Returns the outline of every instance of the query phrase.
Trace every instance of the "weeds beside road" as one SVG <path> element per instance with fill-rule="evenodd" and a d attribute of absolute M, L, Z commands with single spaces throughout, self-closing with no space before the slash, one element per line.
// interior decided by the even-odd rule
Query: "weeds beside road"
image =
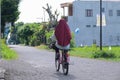
<path fill-rule="evenodd" d="M 13 50 L 11 49 L 6 45 L 4 40 L 1 40 L 1 54 L 2 58 L 10 60 L 8 59 L 16 59 L 18 57 L 17 53 Z"/>

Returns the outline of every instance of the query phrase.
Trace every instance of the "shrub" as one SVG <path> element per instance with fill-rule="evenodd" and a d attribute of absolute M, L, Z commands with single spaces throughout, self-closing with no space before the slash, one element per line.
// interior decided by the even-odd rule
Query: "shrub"
<path fill-rule="evenodd" d="M 96 58 L 115 58 L 116 57 L 114 53 L 110 51 L 94 51 L 93 53 L 93 57 Z"/>
<path fill-rule="evenodd" d="M 7 59 L 16 59 L 18 56 L 16 52 L 12 50 L 5 44 L 5 40 L 2 40 L 1 43 L 2 44 L 1 47 L 1 51 L 2 55 L 1 53 L 2 58 Z"/>

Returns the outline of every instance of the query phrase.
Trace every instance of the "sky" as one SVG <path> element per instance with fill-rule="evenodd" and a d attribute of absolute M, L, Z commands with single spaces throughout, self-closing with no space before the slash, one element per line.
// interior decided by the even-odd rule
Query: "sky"
<path fill-rule="evenodd" d="M 47 4 L 46 6 L 47 2 L 52 8 L 52 12 L 53 12 L 57 9 L 60 14 L 61 15 L 62 15 L 62 11 L 63 11 L 61 7 L 60 6 L 61 3 L 69 2 L 73 2 L 75 0 L 21 0 L 20 4 L 19 5 L 19 9 L 20 13 L 19 18 L 17 21 L 17 22 L 21 22 L 21 21 L 25 23 L 38 22 L 42 22 L 44 19 L 44 13 L 45 15 L 45 21 L 48 21 L 48 15 L 46 11 L 41 7 L 43 7 L 47 8 Z"/>

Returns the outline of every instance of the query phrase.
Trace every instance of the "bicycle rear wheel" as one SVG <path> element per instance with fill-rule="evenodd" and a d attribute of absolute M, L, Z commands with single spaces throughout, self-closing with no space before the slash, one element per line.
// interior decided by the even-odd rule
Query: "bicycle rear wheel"
<path fill-rule="evenodd" d="M 62 64 L 63 74 L 66 75 L 68 74 L 69 66 L 69 64 L 66 59 L 66 56 L 62 55 L 65 56 L 61 59 L 63 59 L 62 62 L 63 60 Z"/>

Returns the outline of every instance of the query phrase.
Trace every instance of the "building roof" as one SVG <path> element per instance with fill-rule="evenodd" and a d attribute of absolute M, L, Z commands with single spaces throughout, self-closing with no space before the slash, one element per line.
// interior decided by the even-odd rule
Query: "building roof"
<path fill-rule="evenodd" d="M 73 4 L 71 3 L 73 2 L 65 2 L 67 3 L 62 3 L 60 4 L 62 8 L 64 7 L 68 7 Z"/>

